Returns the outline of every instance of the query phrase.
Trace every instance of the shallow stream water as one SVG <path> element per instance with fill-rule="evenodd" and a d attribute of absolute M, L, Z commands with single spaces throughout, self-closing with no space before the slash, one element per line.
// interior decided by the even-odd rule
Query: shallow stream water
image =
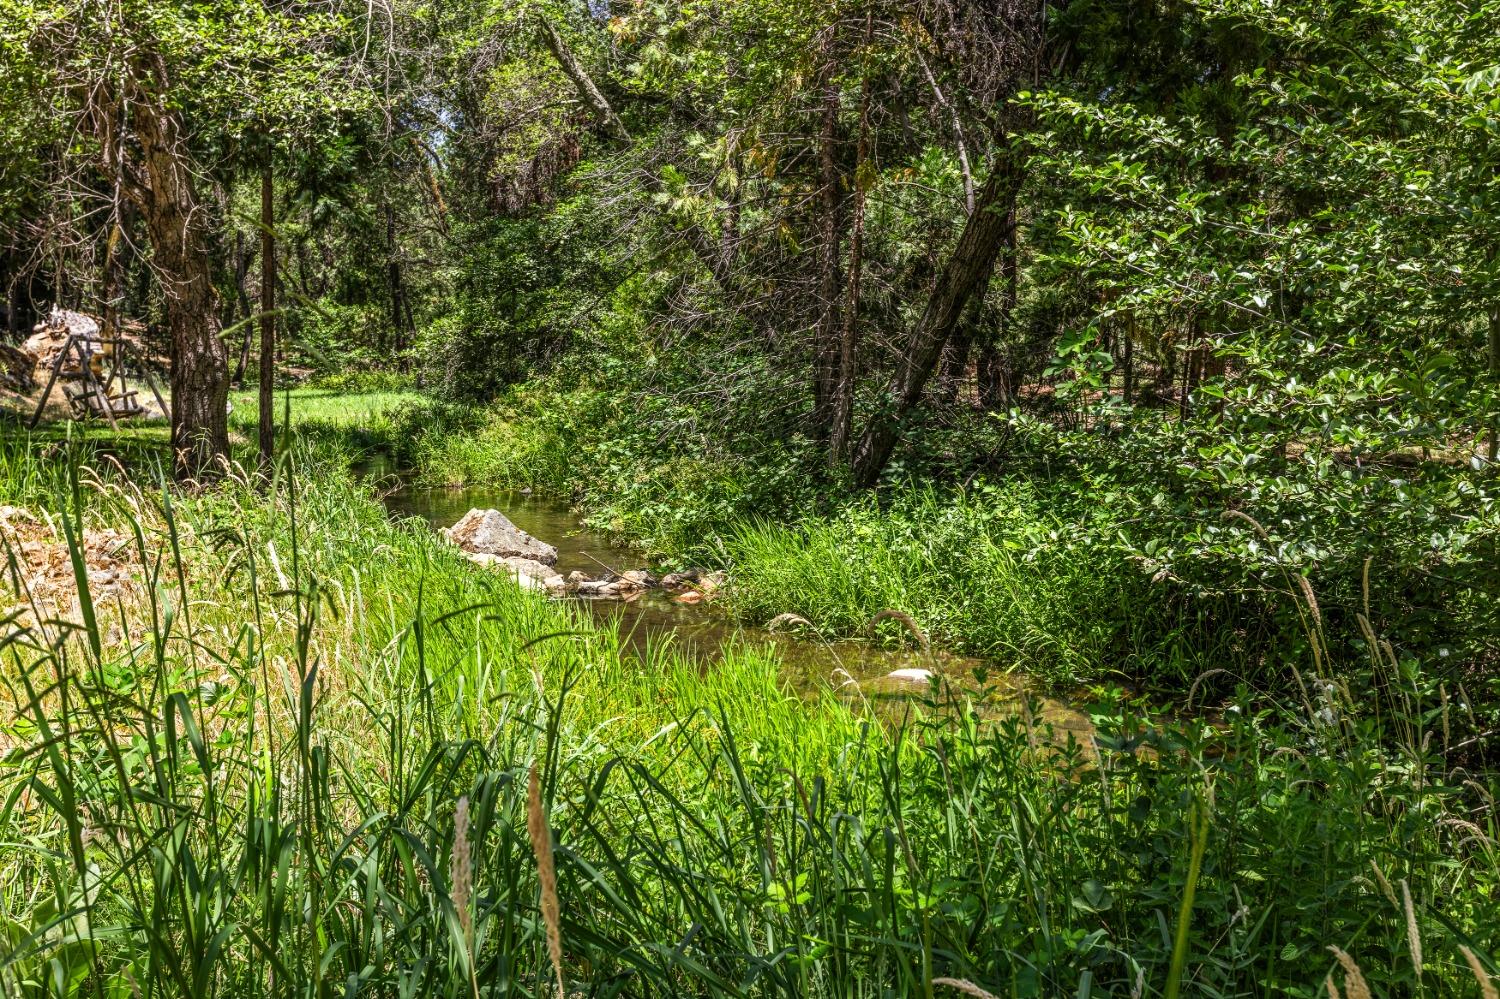
<path fill-rule="evenodd" d="M 988 715 L 999 717 L 1020 713 L 1053 726 L 1058 737 L 1071 730 L 1081 738 L 1091 728 L 1086 714 L 1061 700 L 1033 695 L 1025 675 L 984 669 L 980 661 L 933 651 L 885 649 L 864 641 L 826 641 L 808 632 L 777 632 L 736 622 L 718 603 L 680 604 L 666 591 L 648 589 L 629 601 L 575 598 L 601 622 L 617 627 L 626 647 L 641 652 L 666 645 L 712 669 L 726 643 L 737 641 L 774 648 L 789 686 L 809 697 L 830 688 L 847 700 L 863 702 L 881 714 L 901 712 L 907 705 L 935 697 L 931 683 L 891 677 L 893 670 L 928 669 L 941 676 L 946 693 L 967 695 Z M 649 567 L 639 551 L 621 545 L 586 526 L 567 506 L 549 499 L 491 487 L 433 488 L 406 484 L 382 462 L 361 468 L 393 517 L 423 519 L 434 529 L 451 526 L 472 508 L 496 508 L 520 528 L 558 549 L 557 571 L 564 575 L 576 570 L 592 576 Z"/>

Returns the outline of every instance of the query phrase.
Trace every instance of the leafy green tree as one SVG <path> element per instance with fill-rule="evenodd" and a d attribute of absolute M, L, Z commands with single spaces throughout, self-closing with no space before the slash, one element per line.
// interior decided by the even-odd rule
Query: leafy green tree
<path fill-rule="evenodd" d="M 146 0 L 118 5 L 81 2 L 60 5 L 7 0 L 0 7 L 8 54 L 29 80 L 27 95 L 46 116 L 72 130 L 82 139 L 59 149 L 51 166 L 51 182 L 60 188 L 109 191 L 106 210 L 118 216 L 127 202 L 139 213 L 151 250 L 150 269 L 160 286 L 172 349 L 172 442 L 181 476 L 213 475 L 228 457 L 226 410 L 228 371 L 213 264 L 220 219 L 204 174 L 225 146 L 269 121 L 292 120 L 331 100 L 324 43 L 339 27 L 335 20 L 230 0 L 187 8 Z M 4 103 L 10 123 L 15 101 Z"/>

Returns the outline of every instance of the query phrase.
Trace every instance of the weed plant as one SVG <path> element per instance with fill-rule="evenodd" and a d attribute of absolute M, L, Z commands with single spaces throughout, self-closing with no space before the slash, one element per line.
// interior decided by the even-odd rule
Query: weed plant
<path fill-rule="evenodd" d="M 1099 702 L 1090 744 L 1059 740 L 1022 711 L 1001 718 L 942 707 L 944 691 L 915 697 L 903 723 L 885 725 L 836 697 L 788 695 L 770 653 L 738 645 L 708 669 L 660 649 L 641 659 L 584 616 L 466 564 L 422 527 L 392 522 L 345 472 L 346 453 L 297 445 L 267 488 L 246 474 L 194 495 L 132 487 L 101 473 L 58 477 L 8 453 L 0 498 L 35 502 L 48 489 L 69 541 L 80 599 L 69 614 L 35 613 L 15 571 L 0 670 L 11 701 L 0 734 L 0 990 L 7 996 L 711 996 L 1066 995 L 1326 995 L 1346 953 L 1376 995 L 1473 995 L 1497 967 L 1496 777 L 1463 754 L 1480 734 L 1461 690 L 1428 701 L 1417 668 L 1373 655 L 1363 687 L 1338 682 L 1320 642 L 1298 672 L 1300 694 L 1283 704 L 1244 691 L 1221 719 L 1167 718 L 1117 697 Z M 130 595 L 95 602 L 77 536 L 89 518 L 129 530 L 141 570 Z"/>

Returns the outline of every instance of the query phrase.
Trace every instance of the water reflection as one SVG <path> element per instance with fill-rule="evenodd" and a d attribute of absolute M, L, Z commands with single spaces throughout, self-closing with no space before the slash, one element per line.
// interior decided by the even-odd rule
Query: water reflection
<path fill-rule="evenodd" d="M 1087 715 L 1062 701 L 1034 696 L 1025 675 L 986 670 L 979 661 L 943 653 L 885 649 L 860 641 L 825 641 L 808 633 L 792 634 L 745 626 L 711 603 L 679 604 L 666 591 L 648 590 L 627 601 L 578 599 L 601 622 L 617 627 L 626 647 L 640 654 L 669 643 L 678 653 L 708 666 L 719 659 L 726 644 L 737 642 L 773 647 L 783 666 L 783 675 L 794 688 L 810 696 L 832 687 L 837 695 L 886 717 L 903 713 L 917 702 L 940 705 L 971 699 L 989 716 L 1023 716 L 1083 738 L 1090 729 Z M 565 504 L 519 492 L 486 487 L 430 488 L 404 484 L 380 462 L 363 468 L 393 517 L 420 517 L 435 529 L 451 526 L 473 507 L 499 509 L 520 528 L 559 549 L 557 570 L 564 575 L 576 570 L 594 576 L 640 568 L 661 569 L 647 564 L 640 553 L 588 528 Z M 934 680 L 890 676 L 897 671 L 931 671 Z"/>

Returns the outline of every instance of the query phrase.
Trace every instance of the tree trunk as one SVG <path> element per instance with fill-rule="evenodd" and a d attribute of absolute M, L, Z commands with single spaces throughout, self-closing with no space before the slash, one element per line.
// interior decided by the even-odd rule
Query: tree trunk
<path fill-rule="evenodd" d="M 1127 321 L 1127 326 L 1123 336 L 1122 365 L 1123 369 L 1122 398 L 1124 404 L 1131 405 L 1133 401 L 1135 375 L 1133 354 L 1136 329 L 1135 319 L 1132 314 Z"/>
<path fill-rule="evenodd" d="M 582 100 L 604 127 L 605 132 L 615 141 L 622 145 L 629 145 L 632 139 L 628 130 L 566 43 L 546 17 L 542 16 L 539 21 L 544 39 L 554 58 L 573 84 Z"/>
<path fill-rule="evenodd" d="M 917 404 L 946 343 L 974 292 L 987 284 L 994 271 L 996 260 L 1015 229 L 1014 202 L 1024 173 L 1013 150 L 1002 148 L 955 246 L 940 273 L 923 314 L 912 331 L 894 379 L 886 390 L 888 401 L 875 415 L 856 447 L 853 458 L 854 479 L 861 485 L 873 485 L 883 470 L 899 436 L 901 424 Z"/>
<path fill-rule="evenodd" d="M 1178 416 L 1180 422 L 1186 420 L 1189 410 L 1189 398 L 1193 356 L 1193 332 L 1190 328 L 1188 341 L 1179 352 L 1181 356 L 1180 393 L 1178 401 Z"/>
<path fill-rule="evenodd" d="M 971 332 L 961 327 L 950 339 L 942 354 L 938 371 L 936 395 L 938 401 L 944 405 L 951 405 L 957 402 L 967 370 L 973 342 L 973 336 Z"/>
<path fill-rule="evenodd" d="M 273 202 L 274 186 L 269 156 L 263 167 L 261 181 L 261 260 L 260 345 L 258 398 L 258 439 L 260 464 L 263 471 L 269 472 L 274 456 L 274 389 L 276 340 L 275 321 L 277 269 Z"/>
<path fill-rule="evenodd" d="M 154 267 L 163 290 L 166 322 L 172 340 L 171 395 L 171 437 L 176 475 L 183 479 L 217 475 L 226 468 L 229 457 L 226 411 L 228 388 L 228 352 L 221 336 L 218 297 L 212 281 L 212 258 L 206 211 L 196 192 L 177 113 L 159 102 L 167 88 L 160 67 L 135 66 L 131 107 L 146 183 L 133 189 L 151 240 Z"/>
<path fill-rule="evenodd" d="M 839 349 L 838 345 L 842 214 L 843 201 L 836 155 L 836 130 L 840 96 L 838 86 L 832 79 L 833 69 L 830 65 L 824 69 L 828 78 L 824 84 L 819 145 L 821 223 L 818 294 L 819 317 L 815 337 L 813 430 L 821 438 L 828 439 L 832 436 L 835 388 L 838 375 Z"/>
<path fill-rule="evenodd" d="M 251 254 L 246 248 L 244 234 L 236 231 L 235 240 L 234 289 L 238 308 L 234 314 L 243 325 L 243 329 L 231 382 L 236 387 L 241 386 L 247 371 L 254 333 L 253 314 L 247 291 L 245 286 Z"/>
<path fill-rule="evenodd" d="M 101 332 L 105 338 L 115 338 L 119 329 L 119 307 L 121 296 L 122 275 L 120 247 L 124 237 L 123 226 L 122 179 L 117 179 L 114 186 L 112 218 L 106 243 L 101 276 L 102 317 Z"/>
<path fill-rule="evenodd" d="M 1494 389 L 1500 390 L 1500 305 L 1493 305 L 1489 311 L 1488 324 L 1488 357 L 1490 378 Z M 1492 420 L 1489 436 L 1487 458 L 1492 468 L 1500 458 L 1500 418 Z"/>
<path fill-rule="evenodd" d="M 392 353 L 399 355 L 404 348 L 403 330 L 405 313 L 403 300 L 404 294 L 397 242 L 395 217 L 393 205 L 388 202 L 385 206 L 386 228 L 388 260 L 387 270 L 391 331 L 392 336 L 391 347 Z"/>
<path fill-rule="evenodd" d="M 1014 212 L 1012 208 L 1012 219 L 1000 263 L 1002 281 L 1001 300 L 996 319 L 981 352 L 977 365 L 978 392 L 981 405 L 985 410 L 993 412 L 1008 408 L 1013 402 L 1015 377 L 1012 353 L 1016 347 L 1013 325 L 1019 290 L 1018 265 Z"/>
<path fill-rule="evenodd" d="M 7 286 L 7 330 L 8 342 L 13 344 L 19 342 L 21 325 L 21 310 L 16 291 L 19 283 L 17 277 L 12 277 Z"/>
<path fill-rule="evenodd" d="M 868 185 L 870 81 L 867 75 L 861 81 L 860 114 L 854 173 L 852 222 L 848 268 L 848 280 L 833 397 L 832 431 L 829 455 L 831 464 L 840 465 L 846 461 L 852 430 L 852 419 L 857 370 L 858 324 L 860 307 L 866 195 Z M 865 44 L 869 44 L 870 29 L 867 23 Z"/>
<path fill-rule="evenodd" d="M 574 86 L 580 99 L 598 119 L 613 141 L 624 148 L 633 143 L 633 138 L 617 114 L 563 39 L 546 19 L 542 18 L 540 22 L 543 35 L 550 51 Z M 693 224 L 680 231 L 680 236 L 726 294 L 737 295 L 740 285 L 731 266 L 733 260 L 722 253 L 722 248 L 707 236 L 701 226 Z M 661 180 L 653 175 L 646 180 L 647 189 L 654 192 L 661 189 Z"/>

